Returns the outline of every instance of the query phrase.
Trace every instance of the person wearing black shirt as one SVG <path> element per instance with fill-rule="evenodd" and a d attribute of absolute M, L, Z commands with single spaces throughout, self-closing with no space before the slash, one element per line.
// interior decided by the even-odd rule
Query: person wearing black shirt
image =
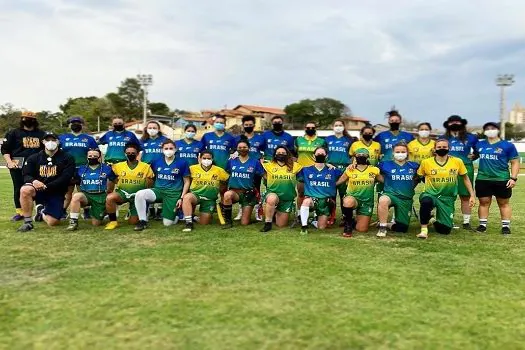
<path fill-rule="evenodd" d="M 59 148 L 59 143 L 58 136 L 51 132 L 46 132 L 42 141 L 45 149 L 36 154 L 30 156 L 26 161 L 23 168 L 24 182 L 20 192 L 20 200 L 22 207 L 24 218 L 24 224 L 17 230 L 21 232 L 27 232 L 34 228 L 31 216 L 33 209 L 33 201 L 37 202 L 36 209 L 35 221 L 44 221 L 50 226 L 58 225 L 63 212 L 63 205 L 68 186 L 75 171 L 75 162 L 73 157 Z"/>
<path fill-rule="evenodd" d="M 22 172 L 22 168 L 25 161 L 30 155 L 37 153 L 42 150 L 42 146 L 41 140 L 44 135 L 44 131 L 40 130 L 36 115 L 32 112 L 22 112 L 19 128 L 8 131 L 3 141 L 1 148 L 1 152 L 7 164 L 12 179 L 13 187 L 13 198 L 16 210 L 16 214 L 12 217 L 12 221 L 18 221 L 23 219 L 22 209 L 20 202 L 20 190 L 24 183 Z"/>

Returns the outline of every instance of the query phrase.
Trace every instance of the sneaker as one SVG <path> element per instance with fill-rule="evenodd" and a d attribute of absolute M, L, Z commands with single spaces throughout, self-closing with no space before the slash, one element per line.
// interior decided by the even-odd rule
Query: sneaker
<path fill-rule="evenodd" d="M 84 208 L 83 217 L 86 221 L 87 220 L 91 219 L 90 210 L 90 208 Z"/>
<path fill-rule="evenodd" d="M 70 220 L 70 222 L 67 228 L 65 229 L 68 231 L 75 231 L 77 230 L 79 225 L 77 220 Z"/>
<path fill-rule="evenodd" d="M 224 225 L 223 224 L 221 228 L 224 229 L 229 229 L 233 228 L 233 222 L 230 222 L 226 221 Z"/>
<path fill-rule="evenodd" d="M 262 221 L 263 219 L 263 214 L 264 216 L 263 210 L 263 206 L 259 204 L 258 203 L 255 207 L 255 217 L 256 221 Z"/>
<path fill-rule="evenodd" d="M 453 227 L 453 229 L 459 229 L 460 227 L 456 224 L 454 224 Z"/>
<path fill-rule="evenodd" d="M 380 228 L 376 235 L 376 237 L 381 238 L 385 238 L 387 235 L 387 229 L 385 228 Z"/>
<path fill-rule="evenodd" d="M 186 222 L 185 225 L 184 229 L 181 231 L 186 232 L 191 232 L 193 229 L 193 222 Z"/>
<path fill-rule="evenodd" d="M 236 221 L 240 221 L 242 217 L 242 208 L 239 208 L 239 210 L 235 218 L 233 219 Z"/>
<path fill-rule="evenodd" d="M 316 220 L 312 220 L 310 224 L 317 229 L 318 227 L 318 221 Z"/>
<path fill-rule="evenodd" d="M 39 204 L 35 206 L 36 212 L 36 213 L 33 219 L 35 222 L 39 222 L 43 221 L 43 215 L 44 205 L 40 204 Z"/>
<path fill-rule="evenodd" d="M 162 221 L 163 217 L 162 216 L 162 208 L 158 208 L 156 211 L 154 218 L 154 220 L 158 221 Z"/>
<path fill-rule="evenodd" d="M 131 211 L 129 210 L 127 210 L 126 214 L 124 219 L 127 220 L 131 217 Z"/>
<path fill-rule="evenodd" d="M 156 214 L 156 213 L 155 209 L 153 205 L 151 205 L 148 210 L 148 219 L 153 220 L 155 218 Z"/>
<path fill-rule="evenodd" d="M 463 229 L 466 230 L 470 231 L 474 231 L 474 230 L 471 225 L 470 223 L 464 223 L 462 226 Z"/>
<path fill-rule="evenodd" d="M 308 230 L 307 226 L 302 226 L 300 233 L 302 235 L 308 235 Z"/>
<path fill-rule="evenodd" d="M 352 226 L 348 225 L 345 225 L 344 227 L 344 231 L 342 235 L 342 236 L 346 238 L 350 238 L 353 237 L 352 230 Z"/>
<path fill-rule="evenodd" d="M 290 228 L 294 228 L 299 225 L 301 224 L 300 217 L 296 217 L 294 221 L 291 223 Z"/>
<path fill-rule="evenodd" d="M 27 232 L 33 230 L 34 228 L 33 224 L 30 222 L 26 222 L 20 226 L 17 230 L 19 232 Z"/>
<path fill-rule="evenodd" d="M 428 233 L 424 232 L 422 232 L 418 234 L 417 237 L 418 238 L 423 239 L 427 239 L 428 237 Z"/>
<path fill-rule="evenodd" d="M 64 208 L 64 210 L 60 219 L 61 220 L 67 220 L 68 216 L 68 214 L 66 210 Z"/>
<path fill-rule="evenodd" d="M 14 215 L 11 219 L 11 221 L 16 222 L 16 221 L 20 221 L 24 219 L 24 216 L 20 214 L 18 214 L 18 213 Z"/>
<path fill-rule="evenodd" d="M 271 230 L 272 228 L 272 223 L 270 222 L 265 222 L 264 226 L 263 227 L 260 231 L 261 232 L 267 232 Z"/>
<path fill-rule="evenodd" d="M 487 227 L 483 225 L 479 225 L 476 230 L 476 232 L 481 233 L 485 233 L 487 231 Z"/>
<path fill-rule="evenodd" d="M 511 233 L 510 227 L 506 226 L 504 227 L 502 227 L 501 232 L 504 235 L 510 235 Z"/>
<path fill-rule="evenodd" d="M 193 222 L 199 223 L 200 221 L 200 217 L 198 216 L 194 216 L 193 218 Z"/>
<path fill-rule="evenodd" d="M 119 225 L 117 221 L 110 221 L 107 225 L 106 223 L 105 230 L 112 230 L 116 229 Z"/>
<path fill-rule="evenodd" d="M 135 225 L 134 230 L 135 231 L 141 231 L 147 228 L 147 221 L 141 220 Z"/>

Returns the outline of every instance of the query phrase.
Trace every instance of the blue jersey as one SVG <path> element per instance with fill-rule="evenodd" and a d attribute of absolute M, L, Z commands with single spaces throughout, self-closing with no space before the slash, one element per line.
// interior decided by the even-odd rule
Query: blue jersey
<path fill-rule="evenodd" d="M 76 171 L 75 177 L 79 182 L 81 192 L 90 193 L 101 193 L 106 192 L 107 188 L 108 181 L 114 181 L 116 178 L 116 176 L 112 170 L 111 166 L 104 164 L 100 164 L 94 168 L 88 165 L 81 165 Z"/>
<path fill-rule="evenodd" d="M 342 170 L 335 168 L 329 169 L 326 165 L 320 170 L 314 166 L 303 167 L 297 175 L 298 181 L 304 182 L 304 194 L 309 197 L 316 198 L 327 198 L 336 197 L 336 182 L 343 173 Z"/>
<path fill-rule="evenodd" d="M 486 180 L 507 181 L 510 179 L 509 166 L 509 161 L 520 158 L 515 145 L 505 140 L 500 140 L 492 144 L 485 140 L 480 140 L 476 146 L 476 150 L 479 154 L 479 163 L 477 179 L 480 180 Z"/>
<path fill-rule="evenodd" d="M 128 143 L 134 143 L 140 147 L 140 142 L 135 135 L 135 134 L 129 131 L 125 130 L 121 132 L 117 132 L 112 130 L 107 132 L 99 139 L 98 143 L 103 145 L 107 144 L 107 148 L 105 156 L 105 161 L 111 163 L 115 163 L 127 160 L 126 159 L 125 150 L 125 145 Z"/>
<path fill-rule="evenodd" d="M 345 136 L 339 137 L 332 135 L 325 138 L 325 140 L 328 146 L 328 163 L 335 165 L 349 165 L 351 162 L 351 158 L 349 154 L 350 147 L 353 142 L 351 138 Z"/>
<path fill-rule="evenodd" d="M 288 133 L 284 132 L 277 134 L 272 131 L 267 131 L 262 134 L 263 143 L 261 149 L 264 153 L 264 160 L 272 160 L 275 149 L 280 146 L 284 146 L 288 148 L 292 152 L 294 151 L 294 147 L 295 143 L 293 137 Z"/>
<path fill-rule="evenodd" d="M 401 143 L 405 143 L 407 144 L 414 139 L 413 135 L 409 133 L 404 131 L 400 131 L 396 136 L 389 130 L 382 132 L 375 136 L 374 141 L 380 143 L 382 156 L 381 160 L 385 161 L 388 160 L 393 160 L 393 148 L 396 144 Z"/>
<path fill-rule="evenodd" d="M 237 143 L 241 140 L 246 140 L 249 142 L 250 146 L 249 153 L 249 157 L 257 160 L 261 159 L 262 155 L 262 149 L 264 141 L 263 142 L 262 134 L 254 134 L 253 138 L 248 139 L 245 135 L 242 135 L 237 138 Z"/>
<path fill-rule="evenodd" d="M 391 194 L 404 199 L 412 199 L 415 193 L 414 189 L 416 184 L 415 179 L 419 165 L 417 163 L 409 161 L 402 165 L 397 164 L 395 161 L 382 161 L 377 165 L 384 178 L 384 193 Z"/>
<path fill-rule="evenodd" d="M 177 160 L 184 160 L 189 166 L 193 165 L 198 164 L 198 158 L 200 153 L 204 148 L 202 142 L 195 140 L 193 140 L 189 143 L 183 139 L 182 139 L 175 142 L 176 150 L 176 154 L 175 156 Z"/>
<path fill-rule="evenodd" d="M 225 171 L 230 174 L 228 182 L 228 187 L 231 189 L 237 189 L 250 190 L 254 189 L 254 179 L 256 175 L 263 177 L 264 170 L 259 160 L 251 158 L 249 158 L 244 164 L 239 158 L 235 158 L 228 161 Z"/>
<path fill-rule="evenodd" d="M 449 140 L 449 145 L 450 155 L 461 159 L 465 165 L 472 165 L 472 160 L 468 158 L 468 155 L 472 153 L 475 149 L 478 139 L 474 134 L 468 133 L 466 135 L 466 141 L 462 141 L 454 136 L 447 137 L 446 135 L 441 136 L 440 138 Z"/>
<path fill-rule="evenodd" d="M 71 133 L 67 133 L 59 136 L 59 140 L 62 150 L 70 154 L 74 158 L 76 166 L 78 167 L 81 165 L 86 164 L 87 160 L 87 156 L 88 150 L 93 149 L 97 149 L 98 146 L 94 138 L 90 135 L 84 134 L 75 135 Z"/>
<path fill-rule="evenodd" d="M 203 135 L 201 141 L 205 149 L 212 152 L 213 156 L 213 161 L 215 165 L 223 169 L 225 169 L 226 166 L 231 154 L 235 151 L 237 142 L 235 138 L 229 133 L 225 133 L 221 136 L 219 136 L 214 132 L 208 132 Z"/>
<path fill-rule="evenodd" d="M 167 164 L 164 157 L 155 160 L 151 165 L 155 178 L 154 188 L 178 192 L 182 192 L 184 183 L 183 178 L 190 176 L 188 164 L 182 160 L 174 160 L 169 164 Z"/>
<path fill-rule="evenodd" d="M 151 164 L 158 159 L 163 158 L 163 155 L 161 145 L 167 138 L 161 135 L 154 139 L 150 138 L 146 140 L 141 140 L 142 154 L 141 161 L 146 163 Z"/>

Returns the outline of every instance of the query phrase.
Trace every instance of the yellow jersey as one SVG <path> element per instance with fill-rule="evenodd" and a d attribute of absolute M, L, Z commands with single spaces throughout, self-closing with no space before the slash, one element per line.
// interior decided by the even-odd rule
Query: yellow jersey
<path fill-rule="evenodd" d="M 217 200 L 219 192 L 219 187 L 221 182 L 226 182 L 230 175 L 223 169 L 217 166 L 213 165 L 207 170 L 202 168 L 201 164 L 196 164 L 189 167 L 191 179 L 190 191 L 200 198 L 207 200 Z"/>
<path fill-rule="evenodd" d="M 266 172 L 267 180 L 267 193 L 275 193 L 282 200 L 290 201 L 295 199 L 296 195 L 296 182 L 297 184 L 296 175 L 302 168 L 302 166 L 296 162 L 293 163 L 293 167 L 290 171 L 286 165 L 282 166 L 273 161 L 262 164 Z"/>
<path fill-rule="evenodd" d="M 349 153 L 351 157 L 354 157 L 355 151 L 361 148 L 366 148 L 369 152 L 369 161 L 370 165 L 376 165 L 379 161 L 379 160 L 381 153 L 381 146 L 378 142 L 374 141 L 371 141 L 370 145 L 366 145 L 362 140 L 360 140 L 353 143 L 352 144 L 350 148 Z"/>
<path fill-rule="evenodd" d="M 133 194 L 142 189 L 146 188 L 147 179 L 154 179 L 154 174 L 149 164 L 139 161 L 137 165 L 132 169 L 128 166 L 127 161 L 123 161 L 115 164 L 112 167 L 113 172 L 118 178 L 116 185 L 116 188 L 120 190 L 129 194 Z"/>
<path fill-rule="evenodd" d="M 425 187 L 424 192 L 434 196 L 440 197 L 442 196 L 455 198 L 457 195 L 457 190 L 458 176 L 465 175 L 467 171 L 462 159 L 451 156 L 448 157 L 444 164 L 439 164 L 435 159 L 435 157 L 424 159 L 421 163 L 417 173 L 420 176 L 425 178 Z M 461 178 L 459 181 L 463 181 Z"/>
<path fill-rule="evenodd" d="M 374 201 L 374 187 L 377 177 L 380 173 L 379 168 L 369 165 L 362 171 L 355 168 L 351 170 L 346 169 L 345 174 L 348 178 L 348 182 L 346 194 L 354 197 L 359 201 Z"/>
<path fill-rule="evenodd" d="M 433 157 L 434 155 L 433 151 L 435 146 L 435 140 L 429 140 L 426 144 L 422 144 L 417 138 L 408 143 L 409 160 L 420 164 L 422 160 Z"/>

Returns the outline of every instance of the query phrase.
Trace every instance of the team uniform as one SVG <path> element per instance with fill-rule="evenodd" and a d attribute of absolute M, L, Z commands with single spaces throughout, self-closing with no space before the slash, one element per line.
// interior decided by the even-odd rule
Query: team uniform
<path fill-rule="evenodd" d="M 59 136 L 60 146 L 62 150 L 69 154 L 74 158 L 75 162 L 77 168 L 87 163 L 86 162 L 88 150 L 93 149 L 97 149 L 98 145 L 93 137 L 85 133 L 77 135 L 72 133 L 68 133 Z"/>
<path fill-rule="evenodd" d="M 229 175 L 223 168 L 213 165 L 207 170 L 202 168 L 201 164 L 198 164 L 190 166 L 190 175 L 192 180 L 190 188 L 190 192 L 196 196 L 198 201 L 197 203 L 200 207 L 200 213 L 212 213 L 215 211 L 216 203 L 219 193 L 220 183 L 228 181 Z"/>
<path fill-rule="evenodd" d="M 259 160 L 250 158 L 244 163 L 238 158 L 236 158 L 228 161 L 226 172 L 230 174 L 228 182 L 228 189 L 236 192 L 239 196 L 239 202 L 242 207 L 253 207 L 257 202 L 257 190 L 255 187 L 255 182 L 257 177 L 259 178 L 263 176 L 264 170 Z"/>
<path fill-rule="evenodd" d="M 128 143 L 133 143 L 140 146 L 140 142 L 134 133 L 126 130 L 119 132 L 112 130 L 106 133 L 99 139 L 98 143 L 102 145 L 107 145 L 107 149 L 104 158 L 104 162 L 111 164 L 115 164 L 126 160 L 125 149 L 125 145 Z"/>
<path fill-rule="evenodd" d="M 168 139 L 163 135 L 159 135 L 156 139 L 150 138 L 146 140 L 141 140 L 141 146 L 142 150 L 141 161 L 146 163 L 151 164 L 156 160 L 164 158 L 162 151 L 161 144 Z"/>
<path fill-rule="evenodd" d="M 325 139 L 328 149 L 327 162 L 337 168 L 343 173 L 348 165 L 351 164 L 350 149 L 353 141 L 350 137 L 344 136 L 338 137 L 334 135 L 330 135 Z M 341 197 L 343 197 L 346 190 L 346 184 L 345 183 L 338 185 L 337 189 Z"/>
<path fill-rule="evenodd" d="M 384 179 L 384 187 L 383 194 L 389 197 L 391 201 L 390 207 L 394 207 L 395 222 L 409 226 L 413 203 L 413 197 L 415 193 L 414 189 L 416 184 L 415 180 L 417 177 L 417 171 L 419 167 L 417 163 L 409 161 L 402 165 L 400 165 L 394 161 L 383 161 L 378 164 L 380 172 Z"/>
<path fill-rule="evenodd" d="M 274 153 L 277 147 L 283 146 L 287 148 L 293 153 L 295 151 L 294 146 L 294 139 L 290 134 L 285 132 L 277 133 L 273 131 L 267 131 L 262 134 L 263 143 L 261 149 L 264 153 L 264 161 L 270 162 L 273 158 Z"/>
<path fill-rule="evenodd" d="M 389 160 L 393 160 L 393 149 L 396 144 L 401 143 L 405 143 L 407 144 L 413 140 L 414 140 L 414 136 L 407 132 L 403 131 L 399 131 L 397 135 L 395 135 L 389 130 L 378 133 L 373 140 L 380 144 L 381 148 L 382 156 L 381 160 L 385 161 Z"/>
<path fill-rule="evenodd" d="M 82 165 L 76 169 L 75 178 L 79 184 L 80 190 L 85 196 L 90 207 L 90 215 L 95 219 L 101 221 L 103 220 L 105 212 L 105 206 L 106 202 L 108 181 L 115 181 L 116 177 L 109 165 L 105 164 L 99 164 L 94 168 L 88 165 Z"/>
<path fill-rule="evenodd" d="M 506 199 L 512 197 L 512 189 L 507 187 L 507 183 L 510 179 L 509 166 L 509 162 L 514 159 L 519 159 L 519 155 L 514 145 L 506 140 L 501 140 L 492 144 L 485 140 L 480 140 L 476 146 L 476 150 L 479 155 L 479 162 L 478 173 L 476 179 L 475 188 L 477 197 L 490 197 L 494 196 L 498 198 Z"/>
<path fill-rule="evenodd" d="M 441 138 L 447 139 L 449 141 L 449 145 L 450 155 L 461 159 L 466 167 L 469 179 L 473 184 L 474 180 L 474 172 L 473 161 L 467 157 L 471 153 L 476 149 L 476 145 L 479 139 L 474 135 L 470 133 L 466 133 L 466 142 L 463 142 L 459 139 L 453 136 L 447 138 L 444 134 Z M 465 186 L 463 181 L 458 181 L 458 196 L 471 196 Z"/>
<path fill-rule="evenodd" d="M 351 170 L 347 169 L 345 173 L 349 179 L 347 187 L 346 195 L 355 198 L 357 202 L 356 213 L 357 215 L 372 216 L 374 205 L 374 187 L 377 177 L 380 173 L 379 167 L 371 166 L 367 166 L 362 172 L 356 168 Z"/>
<path fill-rule="evenodd" d="M 183 160 L 190 166 L 198 164 L 198 160 L 199 154 L 203 151 L 204 147 L 201 141 L 193 140 L 188 143 L 184 138 L 175 142 L 175 144 L 177 151 L 175 155 L 175 160 Z"/>
<path fill-rule="evenodd" d="M 237 143 L 235 138 L 230 134 L 225 132 L 222 136 L 218 136 L 215 132 L 208 132 L 203 135 L 201 141 L 205 149 L 209 151 L 213 154 L 213 164 L 225 170 L 226 166 L 231 154 L 235 151 Z"/>
<path fill-rule="evenodd" d="M 130 216 L 137 216 L 137 211 L 135 207 L 133 198 L 137 191 L 146 188 L 147 180 L 154 178 L 154 174 L 149 164 L 140 161 L 132 170 L 128 165 L 126 161 L 113 164 L 112 169 L 114 173 L 118 178 L 115 191 L 124 203 L 129 203 Z"/>
<path fill-rule="evenodd" d="M 420 200 L 426 197 L 431 199 L 436 210 L 436 221 L 450 228 L 453 228 L 454 206 L 458 192 L 458 177 L 467 174 L 467 170 L 463 162 L 460 158 L 449 156 L 445 164 L 441 165 L 437 163 L 434 157 L 423 160 L 417 172 L 418 176 L 425 178 L 425 187 L 424 191 L 420 196 Z"/>
<path fill-rule="evenodd" d="M 262 164 L 266 173 L 266 192 L 264 196 L 264 202 L 269 193 L 273 193 L 277 195 L 279 199 L 276 210 L 279 212 L 290 213 L 294 207 L 294 201 L 296 197 L 296 188 L 297 180 L 296 175 L 302 168 L 298 163 L 294 162 L 291 170 L 290 171 L 286 165 L 281 166 L 276 162 L 273 161 Z"/>
<path fill-rule="evenodd" d="M 335 168 L 328 168 L 326 165 L 320 170 L 314 166 L 303 167 L 297 175 L 297 180 L 304 183 L 304 192 L 305 196 L 311 198 L 314 204 L 314 209 L 318 217 L 319 216 L 330 216 L 333 204 L 333 199 L 336 195 L 336 182 L 343 173 L 342 170 Z"/>
<path fill-rule="evenodd" d="M 310 136 L 300 136 L 295 141 L 295 147 L 297 154 L 297 161 L 301 166 L 306 167 L 314 165 L 315 161 L 314 152 L 316 148 L 321 147 L 326 148 L 326 141 L 318 136 L 308 137 Z"/>
<path fill-rule="evenodd" d="M 368 150 L 369 152 L 369 161 L 370 165 L 375 166 L 379 161 L 379 160 L 381 153 L 381 146 L 378 142 L 374 141 L 373 141 L 368 145 L 361 140 L 360 140 L 353 143 L 352 144 L 350 148 L 349 155 L 352 157 L 354 157 L 356 151 L 359 149 L 363 148 Z"/>
<path fill-rule="evenodd" d="M 433 157 L 435 152 L 433 152 L 435 145 L 435 140 L 430 140 L 425 144 L 421 143 L 418 139 L 414 139 L 408 143 L 409 161 L 411 161 L 420 164 L 422 160 Z"/>

